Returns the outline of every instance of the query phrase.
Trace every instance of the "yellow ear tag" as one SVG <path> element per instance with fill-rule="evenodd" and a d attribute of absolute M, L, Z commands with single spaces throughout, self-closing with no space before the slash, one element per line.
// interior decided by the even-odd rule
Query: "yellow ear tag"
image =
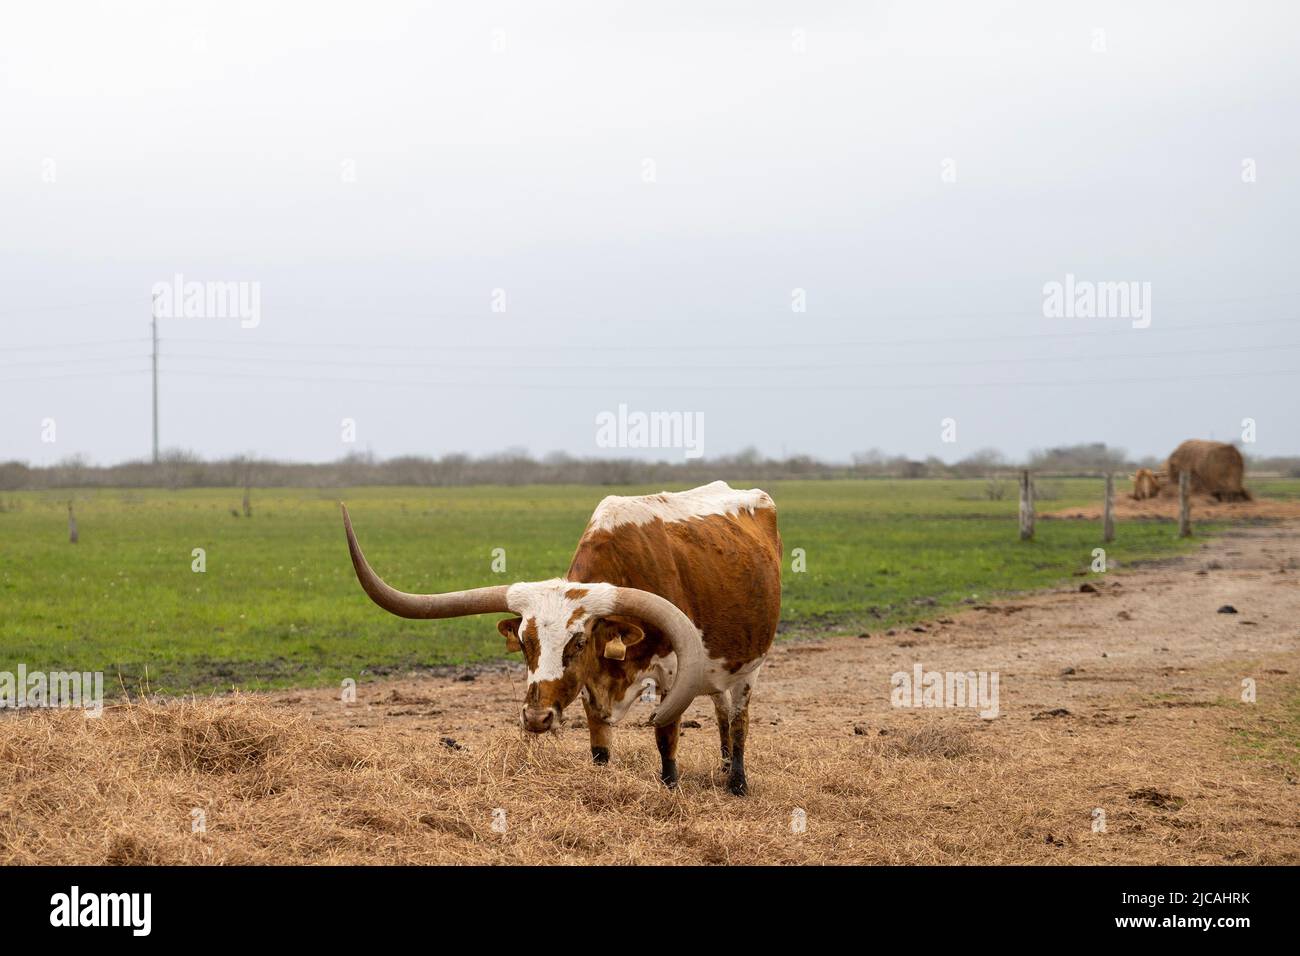
<path fill-rule="evenodd" d="M 621 661 L 625 659 L 626 648 L 620 637 L 616 636 L 608 642 L 605 648 L 603 656 L 606 658 Z"/>

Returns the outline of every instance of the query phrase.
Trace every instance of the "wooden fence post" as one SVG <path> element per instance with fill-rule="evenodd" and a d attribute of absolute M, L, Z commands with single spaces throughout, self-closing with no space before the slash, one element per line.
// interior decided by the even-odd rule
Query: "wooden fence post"
<path fill-rule="evenodd" d="M 1190 471 L 1185 468 L 1179 473 L 1179 537 L 1188 537 L 1192 535 L 1190 519 Z"/>
<path fill-rule="evenodd" d="M 1034 533 L 1034 511 L 1033 488 L 1028 469 L 1021 474 L 1020 486 L 1019 535 L 1021 540 L 1032 540 Z"/>
<path fill-rule="evenodd" d="M 79 538 L 76 520 L 71 499 L 68 503 L 68 516 L 69 542 L 74 544 L 78 543 Z"/>
<path fill-rule="evenodd" d="M 1113 513 L 1114 493 L 1114 484 L 1113 473 L 1107 472 L 1105 482 L 1105 493 L 1103 517 L 1103 543 L 1110 543 L 1114 538 L 1114 517 Z"/>

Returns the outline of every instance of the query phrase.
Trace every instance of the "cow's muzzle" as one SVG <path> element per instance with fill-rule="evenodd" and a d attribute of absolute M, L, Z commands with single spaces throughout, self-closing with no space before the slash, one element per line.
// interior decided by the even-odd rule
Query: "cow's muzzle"
<path fill-rule="evenodd" d="M 558 708 L 552 706 L 544 708 L 526 707 L 522 709 L 520 718 L 522 727 L 530 733 L 538 734 L 557 730 L 560 724 L 560 714 Z"/>

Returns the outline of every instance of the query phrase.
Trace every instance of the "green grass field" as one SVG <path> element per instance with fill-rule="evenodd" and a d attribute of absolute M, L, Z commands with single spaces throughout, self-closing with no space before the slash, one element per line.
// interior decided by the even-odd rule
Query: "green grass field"
<path fill-rule="evenodd" d="M 645 493 L 659 488 L 531 487 L 296 489 L 254 490 L 252 518 L 238 517 L 240 489 L 75 491 L 80 544 L 67 542 L 66 491 L 0 494 L 0 670 L 104 670 L 107 684 L 164 693 L 325 684 L 415 667 L 468 663 L 503 656 L 502 642 L 489 618 L 416 623 L 392 617 L 371 604 L 354 581 L 336 501 L 346 499 L 368 558 L 389 582 L 408 591 L 435 591 L 562 575 L 590 511 L 606 493 Z M 1088 567 L 1100 538 L 1099 522 L 1041 520 L 1033 543 L 1017 540 L 1014 486 L 1003 501 L 986 500 L 983 481 L 811 481 L 767 483 L 778 506 L 785 548 L 783 634 L 874 630 L 938 613 L 962 600 L 1057 583 Z M 1170 522 L 1122 522 L 1108 554 L 1123 566 L 1183 550 Z M 1043 481 L 1044 511 L 1099 500 L 1100 480 Z M 1300 482 L 1278 482 L 1264 494 L 1296 495 Z M 495 548 L 505 549 L 507 573 L 492 573 Z M 807 572 L 790 572 L 795 548 L 804 550 Z M 206 572 L 192 571 L 194 548 L 206 550 Z"/>

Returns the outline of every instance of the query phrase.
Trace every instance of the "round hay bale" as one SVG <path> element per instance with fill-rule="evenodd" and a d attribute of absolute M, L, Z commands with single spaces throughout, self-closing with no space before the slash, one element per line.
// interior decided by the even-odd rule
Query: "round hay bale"
<path fill-rule="evenodd" d="M 1244 460 L 1238 449 L 1229 444 L 1205 440 L 1193 439 L 1181 443 L 1167 459 L 1168 484 L 1164 486 L 1176 492 L 1182 470 L 1189 473 L 1192 493 L 1208 495 L 1220 501 L 1236 501 L 1251 500 L 1250 494 L 1244 487 Z"/>

